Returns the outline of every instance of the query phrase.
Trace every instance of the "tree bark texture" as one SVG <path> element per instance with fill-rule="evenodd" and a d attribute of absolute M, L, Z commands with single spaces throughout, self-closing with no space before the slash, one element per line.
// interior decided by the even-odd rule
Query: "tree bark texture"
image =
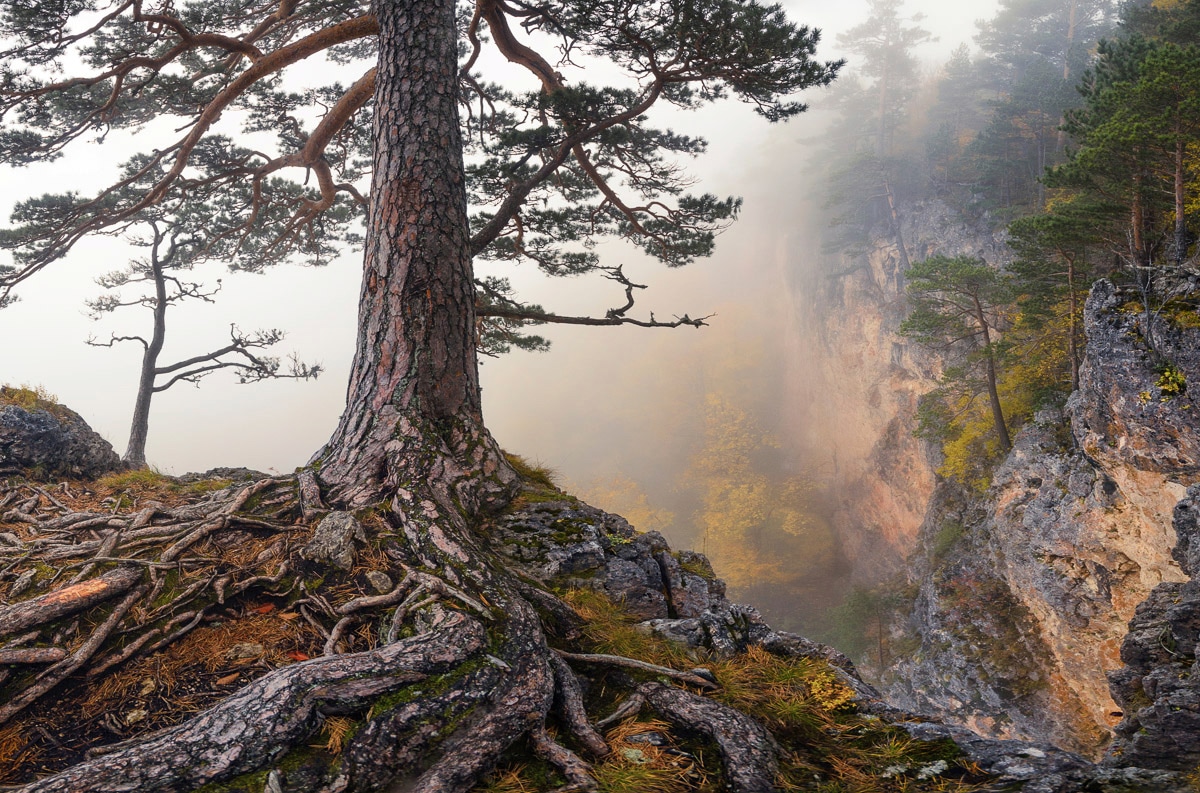
<path fill-rule="evenodd" d="M 505 498 L 513 477 L 482 421 L 475 339 L 474 281 L 469 246 L 469 227 L 459 119 L 455 7 L 453 0 L 377 0 L 374 10 L 379 23 L 379 57 L 375 87 L 374 137 L 376 144 L 357 343 L 343 418 L 319 458 L 321 479 L 334 502 L 362 507 L 397 489 L 412 490 L 419 479 L 431 478 L 449 483 L 459 507 L 472 513 L 481 503 Z"/>

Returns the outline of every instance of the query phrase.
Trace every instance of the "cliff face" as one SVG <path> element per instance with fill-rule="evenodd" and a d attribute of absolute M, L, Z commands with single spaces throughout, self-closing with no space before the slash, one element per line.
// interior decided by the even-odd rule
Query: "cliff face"
<path fill-rule="evenodd" d="M 1200 486 L 1192 486 L 1174 510 L 1174 527 L 1179 539 L 1172 555 L 1191 579 L 1183 583 L 1166 582 L 1155 587 L 1149 598 L 1139 605 L 1120 651 L 1124 667 L 1109 674 L 1112 694 L 1125 713 L 1105 759 L 1111 765 L 1144 764 L 1166 769 L 1193 770 L 1200 761 L 1200 668 L 1197 664 L 1197 636 L 1200 629 L 1200 519 Z"/>
<path fill-rule="evenodd" d="M 1099 283 L 1087 303 L 1085 320 L 1089 340 L 1079 388 L 1062 416 L 1046 413 L 1022 430 L 987 495 L 954 493 L 944 485 L 921 530 L 924 555 L 914 559 L 913 574 L 919 593 L 904 631 L 920 638 L 920 650 L 891 668 L 889 690 L 904 705 L 942 714 L 990 735 L 1035 737 L 1096 756 L 1106 743 L 1121 712 L 1109 695 L 1106 673 L 1120 666 L 1120 645 L 1135 609 L 1160 584 L 1185 578 L 1169 551 L 1175 543 L 1170 512 L 1196 474 L 1200 434 L 1195 407 L 1186 393 L 1169 398 L 1158 386 L 1143 317 L 1120 309 L 1124 300 L 1108 282 Z M 1160 317 L 1152 326 L 1159 352 L 1194 382 L 1200 382 L 1200 331 L 1180 329 Z"/>
<path fill-rule="evenodd" d="M 939 364 L 896 332 L 906 314 L 902 257 L 891 237 L 871 240 L 862 251 L 820 256 L 799 263 L 796 269 L 793 345 L 788 354 L 794 438 L 805 448 L 805 458 L 817 462 L 833 496 L 831 519 L 857 580 L 872 584 L 902 570 L 905 558 L 912 552 L 935 485 L 936 462 L 926 444 L 912 436 L 918 397 L 933 387 Z M 976 256 L 996 263 L 1008 256 L 1005 244 L 982 225 L 967 225 L 949 206 L 935 201 L 921 204 L 903 216 L 903 232 L 908 256 L 914 260 L 935 254 Z"/>

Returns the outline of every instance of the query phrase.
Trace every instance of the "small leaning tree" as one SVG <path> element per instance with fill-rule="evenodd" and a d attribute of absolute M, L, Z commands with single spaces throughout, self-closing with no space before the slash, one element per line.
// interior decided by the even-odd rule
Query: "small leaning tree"
<path fill-rule="evenodd" d="M 578 703 L 575 676 L 548 647 L 534 603 L 554 599 L 520 581 L 485 548 L 473 527 L 512 498 L 518 478 L 482 422 L 477 360 L 479 335 L 526 320 L 665 326 L 702 324 L 686 315 L 667 321 L 630 316 L 635 283 L 600 262 L 593 246 L 600 238 L 623 238 L 672 267 L 709 254 L 716 234 L 736 217 L 739 200 L 691 193 L 678 159 L 703 153 L 705 141 L 652 126 L 648 113 L 661 104 L 690 111 L 732 95 L 772 122 L 803 111 L 789 95 L 833 80 L 839 64 L 813 60 L 818 34 L 755 0 L 473 0 L 320 0 L 169 0 L 153 7 L 139 0 L 23 0 L 0 9 L 0 161 L 16 166 L 44 161 L 120 130 L 167 134 L 125 163 L 98 193 L 41 196 L 21 203 L 1 241 L 15 257 L 0 275 L 0 302 L 88 235 L 118 231 L 152 207 L 202 216 L 211 236 L 198 254 L 256 269 L 289 259 L 319 259 L 366 234 L 357 341 L 344 414 L 333 435 L 298 478 L 299 514 L 306 521 L 327 508 L 370 509 L 401 583 L 382 600 L 320 610 L 327 655 L 280 669 L 176 730 L 129 744 L 28 786 L 27 791 L 186 790 L 263 768 L 311 734 L 317 713 L 368 712 L 318 790 L 375 790 L 404 775 L 414 791 L 465 791 L 523 735 L 580 789 L 594 787 L 577 758 L 549 737 L 544 726 L 555 692 Z M 180 510 L 150 529 L 133 527 L 103 547 L 104 559 L 121 558 L 139 530 L 172 537 L 156 561 L 119 566 L 99 589 L 120 602 L 82 646 L 0 704 L 1 725 L 77 670 L 97 675 L 201 622 L 203 586 L 166 605 L 156 565 L 177 565 L 270 483 L 208 502 L 208 514 Z M 501 279 L 476 280 L 475 258 L 532 263 L 550 275 L 605 274 L 626 289 L 626 302 L 600 317 L 566 317 L 521 303 Z M 340 653 L 348 627 L 407 598 L 392 622 L 420 617 L 378 650 Z M 409 688 L 436 671 L 447 690 L 400 707 L 368 709 L 372 699 Z M 276 576 L 216 577 L 211 588 L 215 602 L 279 583 Z M 302 63 L 324 57 L 322 74 L 344 69 L 347 80 L 298 89 L 285 77 Z M 508 60 L 531 78 L 525 91 L 501 86 L 487 72 L 488 58 Z M 725 757 L 733 777 L 754 766 L 738 789 L 770 789 L 769 766 Z M 619 75 L 617 84 L 570 83 L 559 68 L 593 62 L 605 65 L 587 75 Z M 568 703 L 570 729 L 599 754 L 605 746 Z M 466 610 L 439 609 L 436 600 L 454 600 Z"/>
<path fill-rule="evenodd" d="M 211 302 L 221 287 L 220 279 L 211 287 L 181 278 L 181 274 L 191 268 L 191 253 L 203 246 L 202 238 L 184 232 L 176 223 L 150 218 L 145 224 L 151 233 L 149 237 L 132 240 L 146 249 L 147 257 L 132 260 L 126 268 L 100 276 L 96 281 L 107 293 L 87 302 L 92 318 L 97 319 L 123 308 L 138 307 L 149 309 L 152 318 L 149 336 L 113 333 L 106 342 L 89 337 L 87 343 L 92 346 L 110 348 L 121 343 L 138 343 L 143 349 L 130 432 L 123 461 L 133 468 L 146 468 L 145 448 L 148 439 L 150 410 L 153 396 L 181 383 L 199 384 L 201 380 L 220 370 L 232 370 L 242 385 L 270 379 L 307 379 L 319 377 L 321 365 L 304 363 L 293 355 L 288 366 L 282 369 L 280 359 L 263 352 L 283 340 L 285 332 L 275 328 L 244 332 L 236 325 L 230 325 L 228 344 L 167 363 L 160 360 L 167 338 L 167 314 L 172 305 L 194 300 Z M 148 290 L 134 296 L 127 293 L 140 284 Z"/>

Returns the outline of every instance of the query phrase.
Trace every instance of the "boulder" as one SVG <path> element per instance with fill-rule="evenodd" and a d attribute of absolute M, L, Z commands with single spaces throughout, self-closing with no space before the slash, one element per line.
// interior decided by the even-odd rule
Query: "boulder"
<path fill-rule="evenodd" d="M 327 564 L 343 570 L 349 570 L 353 567 L 356 557 L 355 541 L 366 542 L 366 536 L 362 526 L 351 513 L 336 511 L 330 513 L 320 521 L 314 533 L 313 537 L 301 551 L 301 556 L 311 561 Z"/>
<path fill-rule="evenodd" d="M 16 396 L 30 392 L 3 386 L 0 390 L 0 476 L 23 473 L 45 478 L 54 477 L 95 478 L 124 468 L 123 463 L 111 444 L 89 427 L 82 417 L 64 406 L 38 399 L 28 406 L 14 403 Z"/>

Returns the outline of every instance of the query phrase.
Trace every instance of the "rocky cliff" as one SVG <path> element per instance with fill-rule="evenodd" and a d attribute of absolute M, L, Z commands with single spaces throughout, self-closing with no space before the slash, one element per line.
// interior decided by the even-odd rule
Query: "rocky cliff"
<path fill-rule="evenodd" d="M 1110 697 L 1106 673 L 1120 666 L 1120 645 L 1136 608 L 1163 582 L 1175 585 L 1185 577 L 1170 552 L 1175 540 L 1170 513 L 1196 475 L 1200 448 L 1200 425 L 1191 396 L 1159 385 L 1167 361 L 1192 382 L 1200 382 L 1200 332 L 1159 316 L 1148 321 L 1109 282 L 1099 282 L 1084 310 L 1088 342 L 1079 388 L 1062 413 L 1046 412 L 1022 430 L 987 494 L 971 494 L 941 485 L 921 529 L 921 552 L 913 556 L 910 576 L 918 590 L 914 607 L 900 631 L 914 638 L 919 649 L 891 666 L 887 690 L 903 705 L 927 712 L 937 712 L 989 735 L 1036 737 L 1095 756 L 1105 747 L 1122 710 Z M 1146 341 L 1152 330 L 1158 353 L 1152 353 Z"/>
<path fill-rule="evenodd" d="M 794 321 L 788 358 L 794 439 L 821 471 L 832 496 L 831 519 L 856 580 L 870 585 L 900 571 L 917 544 L 917 536 L 935 486 L 936 452 L 913 436 L 918 396 L 934 387 L 939 363 L 896 332 L 905 315 L 903 258 L 893 237 L 872 238 L 862 250 L 810 255 L 794 264 Z M 976 256 L 997 264 L 1009 255 L 1003 240 L 989 231 L 986 222 L 969 223 L 944 203 L 929 200 L 905 212 L 901 224 L 908 258 L 916 260 L 935 254 Z"/>

